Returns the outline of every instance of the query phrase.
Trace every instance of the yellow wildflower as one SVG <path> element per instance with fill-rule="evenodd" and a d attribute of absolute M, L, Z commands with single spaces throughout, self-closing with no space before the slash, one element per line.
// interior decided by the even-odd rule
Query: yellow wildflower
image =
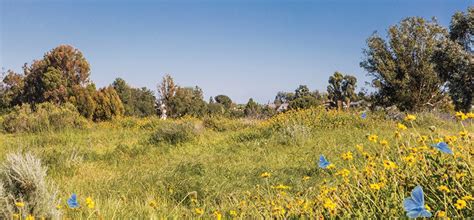
<path fill-rule="evenodd" d="M 468 132 L 464 130 L 460 132 L 459 131 L 459 135 L 464 138 L 465 137 L 468 135 Z"/>
<path fill-rule="evenodd" d="M 201 208 L 195 208 L 194 212 L 195 210 L 195 214 L 200 215 L 204 214 L 204 210 Z"/>
<path fill-rule="evenodd" d="M 19 219 L 20 218 L 20 214 L 16 213 L 12 215 L 13 219 Z"/>
<path fill-rule="evenodd" d="M 384 168 L 389 170 L 398 168 L 397 164 L 394 162 L 386 160 L 384 160 Z"/>
<path fill-rule="evenodd" d="M 266 178 L 271 177 L 271 174 L 269 172 L 265 172 L 260 175 L 262 178 Z"/>
<path fill-rule="evenodd" d="M 406 118 L 405 116 L 405 121 L 415 121 L 416 120 L 416 116 L 411 114 L 407 114 Z"/>
<path fill-rule="evenodd" d="M 150 200 L 152 201 L 148 201 L 150 202 L 148 203 L 150 207 L 154 208 L 157 207 L 157 202 L 154 200 Z M 88 205 L 88 206 L 90 209 L 89 205 L 87 204 L 87 199 L 86 201 L 87 206 Z"/>
<path fill-rule="evenodd" d="M 343 170 L 339 170 L 338 173 L 337 171 L 335 175 L 337 176 L 339 175 L 343 177 L 348 177 L 350 173 L 351 172 L 347 169 L 341 169 Z"/>
<path fill-rule="evenodd" d="M 87 197 L 85 202 L 88 208 L 90 209 L 94 209 L 95 205 L 95 202 L 93 201 L 91 197 Z"/>
<path fill-rule="evenodd" d="M 427 211 L 431 211 L 431 208 L 426 204 L 425 203 L 425 208 Z"/>
<path fill-rule="evenodd" d="M 445 136 L 444 139 L 445 142 L 449 144 L 450 143 L 456 142 L 457 138 L 456 136 Z"/>
<path fill-rule="evenodd" d="M 310 179 L 312 177 L 308 176 L 305 176 L 301 179 L 304 181 L 306 181 Z"/>
<path fill-rule="evenodd" d="M 16 202 L 15 204 L 18 208 L 22 208 L 26 205 L 22 202 Z"/>
<path fill-rule="evenodd" d="M 467 117 L 473 119 L 474 117 L 474 113 L 472 112 L 470 112 L 466 114 Z"/>
<path fill-rule="evenodd" d="M 376 183 L 372 183 L 374 184 L 370 184 L 370 188 L 374 190 L 380 190 L 381 188 L 380 184 Z"/>
<path fill-rule="evenodd" d="M 230 210 L 229 213 L 230 216 L 235 217 L 237 216 L 237 212 L 234 210 Z"/>
<path fill-rule="evenodd" d="M 378 143 L 385 147 L 386 146 L 388 146 L 388 141 L 384 139 L 382 140 Z"/>
<path fill-rule="evenodd" d="M 468 201 L 470 201 L 474 200 L 474 198 L 470 195 L 465 195 L 467 196 L 463 196 L 462 199 L 463 200 Z"/>
<path fill-rule="evenodd" d="M 447 186 L 443 185 L 442 185 L 438 187 L 438 191 L 439 190 L 445 193 L 449 193 L 450 191 L 450 190 Z"/>
<path fill-rule="evenodd" d="M 456 112 L 455 116 L 457 119 L 462 121 L 467 119 L 468 117 L 467 115 L 462 112 Z"/>
<path fill-rule="evenodd" d="M 363 145 L 358 144 L 357 143 L 356 148 L 359 152 L 364 152 L 363 147 Z"/>
<path fill-rule="evenodd" d="M 408 164 L 410 166 L 414 165 L 415 161 L 416 163 L 416 158 L 412 155 L 414 154 L 410 154 L 410 155 L 403 157 L 402 156 L 402 160 Z"/>
<path fill-rule="evenodd" d="M 222 218 L 222 214 L 218 211 L 216 209 L 216 212 L 215 210 L 213 214 L 217 220 L 221 220 Z"/>
<path fill-rule="evenodd" d="M 27 220 L 33 220 L 36 218 L 30 214 L 31 215 L 29 215 L 24 219 Z"/>
<path fill-rule="evenodd" d="M 460 179 L 466 176 L 468 174 L 464 173 L 456 173 L 455 176 L 456 179 Z"/>
<path fill-rule="evenodd" d="M 347 152 L 341 155 L 342 159 L 345 160 L 352 160 L 353 158 L 352 152 L 348 151 L 350 152 Z"/>
<path fill-rule="evenodd" d="M 442 217 L 446 217 L 447 215 L 445 211 L 439 211 L 436 216 L 442 218 Z"/>
<path fill-rule="evenodd" d="M 370 177 L 371 176 L 373 175 L 374 171 L 373 167 L 367 166 L 364 168 L 364 173 L 365 175 Z"/>
<path fill-rule="evenodd" d="M 401 130 L 406 130 L 407 128 L 404 124 L 398 123 L 397 126 L 398 129 Z"/>
<path fill-rule="evenodd" d="M 332 201 L 332 200 L 328 198 L 327 200 L 326 198 L 324 205 L 323 203 L 323 207 L 327 209 L 332 210 L 336 209 L 337 205 L 337 204 Z"/>
<path fill-rule="evenodd" d="M 457 208 L 456 209 L 460 210 L 464 209 L 467 205 L 467 202 L 465 200 L 459 199 L 458 199 L 456 203 L 453 205 Z"/>
<path fill-rule="evenodd" d="M 369 141 L 376 143 L 377 141 L 378 136 L 376 135 L 369 135 L 368 138 Z"/>
<path fill-rule="evenodd" d="M 335 167 L 336 166 L 332 163 L 330 164 L 325 168 L 328 169 L 334 169 Z"/>
<path fill-rule="evenodd" d="M 424 135 L 422 136 L 420 136 L 418 140 L 419 143 L 423 143 L 427 141 L 428 140 L 428 136 Z"/>
<path fill-rule="evenodd" d="M 371 155 L 369 153 L 365 152 L 362 153 L 365 159 L 369 160 L 369 161 L 373 159 Z"/>

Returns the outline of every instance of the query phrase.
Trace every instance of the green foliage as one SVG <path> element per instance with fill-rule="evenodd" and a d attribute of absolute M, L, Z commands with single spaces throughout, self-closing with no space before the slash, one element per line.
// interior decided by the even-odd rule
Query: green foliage
<path fill-rule="evenodd" d="M 195 128 L 193 123 L 187 122 L 171 122 L 165 121 L 161 123 L 160 122 L 160 126 L 156 128 L 150 138 L 150 143 L 154 145 L 164 145 L 168 144 L 175 145 L 179 144 L 184 143 L 191 140 L 197 136 L 197 132 Z"/>
<path fill-rule="evenodd" d="M 320 104 L 319 100 L 312 96 L 308 95 L 300 97 L 299 97 L 289 102 L 289 109 L 306 109 L 317 105 Z"/>
<path fill-rule="evenodd" d="M 310 93 L 309 88 L 305 85 L 300 85 L 295 91 L 295 98 L 299 98 L 307 96 L 310 96 Z"/>
<path fill-rule="evenodd" d="M 128 85 L 123 79 L 117 78 L 112 85 L 117 92 L 124 106 L 126 116 L 131 116 L 144 117 L 154 115 L 156 111 L 155 105 L 156 99 L 152 92 L 144 87 L 139 89 L 140 88 L 133 88 Z"/>
<path fill-rule="evenodd" d="M 446 82 L 446 86 L 457 111 L 469 112 L 473 103 L 474 89 L 474 56 L 463 50 L 461 46 L 451 41 L 447 41 L 440 45 L 441 49 L 437 50 L 434 55 L 434 59 L 436 63 L 436 69 L 438 72 L 441 79 Z"/>
<path fill-rule="evenodd" d="M 222 116 L 226 114 L 226 110 L 224 106 L 222 104 L 218 103 L 210 103 L 207 105 L 208 115 L 213 116 Z"/>
<path fill-rule="evenodd" d="M 436 64 L 436 69 L 440 76 L 440 78 L 446 82 L 446 86 L 457 111 L 469 112 L 471 109 L 474 91 L 474 51 L 472 47 L 474 44 L 474 7 L 470 7 L 467 14 L 460 12 L 455 13 L 452 18 L 450 28 L 450 39 L 453 41 L 446 41 L 439 45 L 440 48 L 434 53 L 434 60 Z"/>
<path fill-rule="evenodd" d="M 288 103 L 294 99 L 295 98 L 295 94 L 290 92 L 285 92 L 279 91 L 281 92 L 278 92 L 275 98 L 274 102 L 276 105 L 280 105 L 284 103 Z"/>
<path fill-rule="evenodd" d="M 249 126 L 249 124 L 242 122 L 244 121 L 234 119 L 230 119 L 225 117 L 206 117 L 203 119 L 203 123 L 204 127 L 218 132 L 233 131 L 243 129 Z"/>
<path fill-rule="evenodd" d="M 369 74 L 373 78 L 372 84 L 377 90 L 375 97 L 377 104 L 386 106 L 395 105 L 402 110 L 415 110 L 430 109 L 437 105 L 443 99 L 444 95 L 441 90 L 443 83 L 439 78 L 432 61 L 432 57 L 438 45 L 446 39 L 447 31 L 435 21 L 426 21 L 422 18 L 416 17 L 411 17 L 403 20 L 398 24 L 389 28 L 387 41 L 377 35 L 371 36 L 367 41 L 368 48 L 364 51 L 365 57 L 361 65 Z"/>
<path fill-rule="evenodd" d="M 158 91 L 158 98 L 159 104 L 164 104 L 167 108 L 167 110 L 170 110 L 169 105 L 170 107 L 170 102 L 172 97 L 174 97 L 178 88 L 178 86 L 174 83 L 174 79 L 168 74 L 166 74 L 163 78 L 157 89 Z"/>
<path fill-rule="evenodd" d="M 108 87 L 99 90 L 95 95 L 94 100 L 96 103 L 96 108 L 94 112 L 93 119 L 96 121 L 100 121 L 109 120 L 113 118 L 118 116 L 122 116 L 124 112 L 124 108 L 120 99 L 113 87 Z"/>
<path fill-rule="evenodd" d="M 94 120 L 94 114 L 96 110 L 97 106 L 97 104 L 94 98 L 97 92 L 96 91 L 95 86 L 92 84 L 86 88 L 78 87 L 74 88 L 74 96 L 70 98 L 70 102 L 74 104 L 81 115 L 90 120 Z"/>
<path fill-rule="evenodd" d="M 258 116 L 260 112 L 261 108 L 251 97 L 245 106 L 244 112 L 246 117 L 254 117 L 254 118 Z"/>
<path fill-rule="evenodd" d="M 11 133 L 26 132 L 33 132 L 52 131 L 71 128 L 85 128 L 88 124 L 86 120 L 78 113 L 74 106 L 70 104 L 66 104 L 62 106 L 57 106 L 51 103 L 43 103 L 35 106 L 34 111 L 28 103 L 21 106 L 17 106 L 8 114 L 4 116 L 3 123 L 3 129 L 7 132 Z"/>
<path fill-rule="evenodd" d="M 21 103 L 22 101 L 22 94 L 24 87 L 24 76 L 20 74 L 14 72 L 9 69 L 5 74 L 0 84 L 0 112 L 6 112 L 12 107 Z"/>
<path fill-rule="evenodd" d="M 73 87 L 82 87 L 89 84 L 90 67 L 87 61 L 79 50 L 69 45 L 61 45 L 44 54 L 43 59 L 34 61 L 30 66 L 24 66 L 25 84 L 23 94 L 23 100 L 27 103 L 34 104 L 48 101 L 52 101 L 56 103 L 63 103 L 67 101 L 69 97 L 73 95 Z"/>
<path fill-rule="evenodd" d="M 335 72 L 333 76 L 330 76 L 328 83 L 331 84 L 327 87 L 328 97 L 333 101 L 333 106 L 337 106 L 340 110 L 342 107 L 342 102 L 346 102 L 347 107 L 349 107 L 351 101 L 357 98 L 355 91 L 357 80 L 354 76 L 348 75 L 344 75 L 339 72 Z"/>
<path fill-rule="evenodd" d="M 203 99 L 203 94 L 202 89 L 196 86 L 195 88 L 189 87 L 179 87 L 177 88 L 174 96 L 169 99 L 167 107 L 168 111 L 167 114 L 172 117 L 175 118 L 186 116 L 202 117 L 207 111 L 206 107 L 206 103 Z"/>
<path fill-rule="evenodd" d="M 214 98 L 216 102 L 217 103 L 222 104 L 226 109 L 230 109 L 232 105 L 233 102 L 232 101 L 229 96 L 223 95 L 219 95 L 215 97 Z"/>
<path fill-rule="evenodd" d="M 456 12 L 452 17 L 450 25 L 450 34 L 449 32 L 450 39 L 456 42 L 463 47 L 465 51 L 471 51 L 471 54 L 474 50 L 474 38 L 473 40 L 474 32 L 474 6 L 469 6 L 466 13 L 460 12 Z"/>

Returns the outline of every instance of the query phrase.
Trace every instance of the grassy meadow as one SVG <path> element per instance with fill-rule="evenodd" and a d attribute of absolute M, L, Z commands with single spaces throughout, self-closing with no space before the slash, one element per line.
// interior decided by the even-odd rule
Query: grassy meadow
<path fill-rule="evenodd" d="M 473 162 L 474 147 L 472 138 L 474 133 L 473 119 L 457 120 L 455 116 L 439 117 L 433 114 L 417 114 L 415 118 L 390 119 L 385 113 L 367 113 L 367 118 L 361 118 L 361 112 L 347 112 L 327 111 L 318 107 L 305 110 L 285 112 L 266 120 L 211 118 L 199 119 L 187 118 L 164 120 L 157 118 L 121 118 L 109 122 L 93 123 L 82 129 L 73 128 L 36 132 L 0 133 L 0 157 L 3 162 L 8 153 L 29 152 L 41 159 L 42 165 L 48 168 L 47 177 L 58 190 L 58 203 L 51 205 L 59 210 L 62 218 L 77 219 L 158 219 L 166 217 L 181 218 L 252 218 L 273 217 L 277 218 L 310 217 L 404 217 L 403 200 L 409 196 L 412 189 L 418 185 L 423 187 L 426 204 L 434 217 L 473 217 Z M 443 153 L 430 145 L 444 140 L 453 151 L 454 155 Z M 66 202 L 73 192 L 78 196 L 79 208 L 70 209 Z M 319 155 L 324 155 L 331 164 L 327 169 L 318 168 Z"/>

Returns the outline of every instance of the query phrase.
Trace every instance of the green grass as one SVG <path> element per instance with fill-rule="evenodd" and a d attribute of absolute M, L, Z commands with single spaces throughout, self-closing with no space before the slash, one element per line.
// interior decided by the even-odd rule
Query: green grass
<path fill-rule="evenodd" d="M 88 218 L 153 218 L 170 216 L 177 217 L 198 217 L 194 208 L 203 208 L 203 217 L 211 217 L 216 210 L 225 217 L 230 217 L 229 212 L 234 209 L 240 217 L 278 216 L 283 217 L 306 215 L 300 209 L 293 209 L 290 204 L 296 204 L 298 200 L 311 201 L 312 213 L 307 215 L 331 216 L 315 199 L 320 195 L 319 187 L 329 181 L 340 189 L 338 196 L 331 197 L 338 205 L 337 215 L 349 217 L 362 216 L 404 216 L 401 201 L 410 194 L 404 190 L 416 183 L 405 186 L 386 186 L 387 195 L 391 195 L 394 202 L 380 205 L 383 210 L 374 212 L 378 207 L 369 205 L 363 209 L 356 201 L 349 205 L 342 198 L 346 195 L 361 196 L 350 187 L 344 188 L 339 180 L 331 181 L 333 175 L 316 167 L 319 155 L 323 154 L 339 168 L 348 163 L 341 160 L 339 155 L 348 151 L 354 152 L 354 167 L 360 167 L 366 160 L 357 155 L 356 144 L 364 144 L 367 152 L 380 156 L 380 146 L 368 143 L 366 134 L 375 134 L 395 145 L 394 131 L 397 121 L 385 119 L 381 114 L 370 115 L 366 121 L 351 113 L 322 114 L 313 118 L 293 116 L 300 113 L 289 113 L 286 117 L 272 119 L 268 122 L 221 119 L 212 122 L 189 118 L 165 123 L 181 123 L 185 121 L 193 124 L 196 135 L 177 143 L 155 143 L 151 138 L 164 123 L 155 118 L 145 119 L 125 119 L 93 125 L 85 129 L 70 129 L 52 132 L 12 134 L 0 134 L 0 158 L 4 158 L 8 152 L 29 151 L 39 157 L 48 169 L 48 176 L 59 188 L 63 213 L 65 217 Z M 436 125 L 438 134 L 455 136 L 462 126 L 453 120 L 443 120 L 428 114 L 418 116 L 416 130 L 410 127 L 406 133 L 406 141 L 411 143 L 418 132 L 422 134 L 429 134 L 428 126 Z M 66 200 L 72 193 L 77 193 L 82 207 L 78 210 L 66 209 Z M 471 152 L 463 152 L 469 157 L 467 162 L 468 178 L 472 181 L 472 141 L 463 142 Z M 92 197 L 96 204 L 95 209 L 89 210 L 84 204 L 85 197 Z M 291 188 L 284 192 L 270 188 L 280 183 Z M 471 210 L 460 212 L 456 216 L 472 216 L 472 204 L 468 202 Z M 461 184 L 462 190 L 473 195 L 473 188 Z M 472 124 L 465 124 L 465 128 L 472 136 L 474 128 Z M 259 176 L 264 172 L 269 172 L 272 176 L 266 180 Z M 305 176 L 312 177 L 307 181 L 301 180 Z M 151 206 L 149 201 L 155 201 L 157 205 Z M 351 184 L 356 185 L 355 180 L 351 179 Z M 455 216 L 455 211 L 448 213 Z M 391 151 L 386 154 L 396 154 Z"/>

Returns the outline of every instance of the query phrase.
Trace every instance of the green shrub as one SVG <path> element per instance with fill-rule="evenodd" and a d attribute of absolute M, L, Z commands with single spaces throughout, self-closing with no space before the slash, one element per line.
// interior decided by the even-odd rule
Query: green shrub
<path fill-rule="evenodd" d="M 207 117 L 203 119 L 203 124 L 205 128 L 211 129 L 218 132 L 230 131 L 234 131 L 248 127 L 249 125 L 244 123 L 240 120 L 230 119 L 222 117 Z"/>
<path fill-rule="evenodd" d="M 191 140 L 197 136 L 197 132 L 195 128 L 193 123 L 189 122 L 177 122 L 163 121 L 156 129 L 152 135 L 150 139 L 150 143 L 157 145 L 165 143 L 174 145 L 186 142 Z"/>
<path fill-rule="evenodd" d="M 66 104 L 62 106 L 57 106 L 51 103 L 43 103 L 35 106 L 34 111 L 29 104 L 15 107 L 13 111 L 5 116 L 2 124 L 5 131 L 10 133 L 25 132 L 38 132 L 63 129 L 68 128 L 85 128 L 88 124 L 87 120 L 78 113 L 74 106 L 70 104 Z"/>

